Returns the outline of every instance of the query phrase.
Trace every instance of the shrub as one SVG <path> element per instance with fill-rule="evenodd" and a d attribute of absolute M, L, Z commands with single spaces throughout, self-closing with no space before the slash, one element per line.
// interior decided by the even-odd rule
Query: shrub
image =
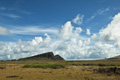
<path fill-rule="evenodd" d="M 100 68 L 93 71 L 95 72 L 100 73 L 104 74 L 102 73 L 111 74 L 120 74 L 120 68 L 114 67 L 110 67 L 112 68 Z"/>
<path fill-rule="evenodd" d="M 65 65 L 59 64 L 28 64 L 21 67 L 26 68 L 49 68 L 56 69 L 65 68 Z"/>
<path fill-rule="evenodd" d="M 104 64 L 98 64 L 98 66 L 107 66 Z"/>

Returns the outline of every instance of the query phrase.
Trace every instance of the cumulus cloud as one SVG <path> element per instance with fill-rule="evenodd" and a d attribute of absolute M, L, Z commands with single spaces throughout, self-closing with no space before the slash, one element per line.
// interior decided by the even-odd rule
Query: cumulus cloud
<path fill-rule="evenodd" d="M 23 41 L 19 40 L 18 42 L 0 42 L 0 58 L 1 60 L 6 59 L 16 59 L 24 57 L 32 56 L 37 54 L 41 54 L 42 53 L 51 51 L 55 53 L 53 54 L 58 54 L 62 56 L 63 58 L 67 60 L 70 59 L 85 59 L 101 59 L 115 56 L 119 54 L 119 48 L 115 47 L 120 45 L 119 27 L 120 26 L 119 22 L 120 18 L 120 14 L 117 14 L 113 19 L 109 25 L 104 29 L 100 30 L 100 32 L 96 34 L 95 32 L 93 35 L 86 38 L 85 39 L 83 35 L 81 35 L 82 31 L 82 28 L 80 27 L 74 27 L 71 23 L 71 21 L 67 21 L 62 27 L 59 31 L 57 35 L 53 38 L 47 33 L 44 34 L 44 37 L 35 37 L 33 40 L 29 41 Z M 88 28 L 87 35 L 90 35 L 90 31 Z M 107 42 L 111 42 L 112 41 L 116 44 L 108 43 L 104 43 Z"/>
<path fill-rule="evenodd" d="M 71 35 L 73 30 L 73 25 L 72 27 L 71 21 L 66 22 L 64 25 L 63 24 L 61 31 L 60 29 L 60 33 L 58 37 L 62 39 L 69 39 Z"/>
<path fill-rule="evenodd" d="M 98 35 L 94 33 L 91 37 L 91 39 L 95 41 L 99 41 L 97 36 Z"/>
<path fill-rule="evenodd" d="M 9 30 L 3 27 L 0 27 L 0 35 L 9 35 L 10 34 Z"/>
<path fill-rule="evenodd" d="M 83 21 L 84 15 L 78 14 L 73 20 L 74 23 L 80 25 L 81 25 Z"/>
<path fill-rule="evenodd" d="M 76 37 L 80 37 L 80 33 L 82 32 L 82 28 L 80 27 L 76 27 L 74 31 L 74 28 L 71 23 L 71 21 L 69 21 L 65 23 L 62 27 L 62 29 L 60 29 L 58 37 L 61 39 L 70 39 Z"/>
<path fill-rule="evenodd" d="M 86 32 L 87 36 L 88 35 L 92 34 L 90 33 L 90 29 L 87 29 Z"/>
<path fill-rule="evenodd" d="M 34 37 L 36 38 L 32 40 L 32 45 L 36 45 L 41 42 L 43 41 L 42 37 Z"/>
<path fill-rule="evenodd" d="M 90 48 L 88 54 L 90 55 L 87 57 L 95 59 L 99 58 L 103 59 L 101 58 L 107 58 L 118 55 L 117 53 L 119 52 L 115 47 L 114 45 L 108 44 L 104 44 L 100 42 L 96 42 L 98 43 L 95 43 L 95 45 L 91 47 Z"/>
<path fill-rule="evenodd" d="M 106 28 L 101 30 L 100 29 L 99 35 L 100 33 L 100 38 L 102 41 L 109 42 L 115 42 L 116 46 L 119 46 L 120 48 L 120 43 L 119 45 L 120 39 L 120 13 L 119 13 L 113 17 L 113 19 L 110 24 L 108 24 Z"/>

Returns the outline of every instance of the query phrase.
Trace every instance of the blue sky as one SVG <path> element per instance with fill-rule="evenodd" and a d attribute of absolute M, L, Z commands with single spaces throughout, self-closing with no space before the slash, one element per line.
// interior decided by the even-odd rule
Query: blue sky
<path fill-rule="evenodd" d="M 112 17 L 119 12 L 120 8 L 119 5 L 120 1 L 118 0 L 103 0 L 97 1 L 99 0 L 94 0 L 88 1 L 90 0 L 50 0 L 52 1 L 46 0 L 9 0 L 11 1 L 5 0 L 0 0 L 0 26 L 1 26 L 12 29 L 13 28 L 17 26 L 23 27 L 36 26 L 40 26 L 44 28 L 50 27 L 59 28 L 67 21 L 72 20 L 77 14 L 81 14 L 84 15 L 83 25 L 79 25 L 83 28 L 92 28 L 92 32 L 98 32 L 101 27 L 105 27 L 111 20 L 110 21 L 110 17 Z M 0 36 L 2 37 L 1 40 L 4 41 L 17 41 L 17 39 L 14 39 L 13 36 L 9 36 L 10 38 L 6 40 L 6 37 L 4 36 Z M 23 40 L 29 40 L 29 39 L 21 37 L 20 35 L 15 35 Z M 87 21 L 93 16 L 95 16 L 95 18 L 91 20 Z M 104 11 L 107 9 L 109 9 L 108 11 Z M 100 10 L 101 12 L 101 13 L 99 12 Z M 32 39 L 34 37 L 33 35 Z"/>
<path fill-rule="evenodd" d="M 117 40 L 110 40 L 112 38 L 106 39 L 106 35 L 107 36 L 110 36 L 104 31 L 109 28 L 108 23 L 109 25 L 112 21 L 116 21 L 115 15 L 119 17 L 120 8 L 119 3 L 120 5 L 120 0 L 0 0 L 0 41 L 2 45 L 1 47 L 7 47 L 4 49 L 8 51 L 8 52 L 4 52 L 0 54 L 2 55 L 4 56 L 0 59 L 10 59 L 19 58 L 17 54 L 16 53 L 16 57 L 12 57 L 15 53 L 15 49 L 11 44 L 14 44 L 14 46 L 20 41 L 22 45 L 27 46 L 29 46 L 25 44 L 27 44 L 31 41 L 38 40 L 34 37 L 39 37 L 41 41 L 41 36 L 43 41 L 49 38 L 49 36 L 51 40 L 57 42 L 55 43 L 68 44 L 71 40 L 76 41 L 77 45 L 81 39 L 82 43 L 89 42 L 89 38 L 90 40 L 90 44 L 86 46 L 82 47 L 83 48 L 89 47 L 92 45 L 93 48 L 96 43 L 101 43 L 102 46 L 106 44 L 114 46 L 114 45 L 118 44 Z M 68 47 L 71 46 L 67 46 L 67 50 L 58 50 L 59 49 L 54 50 L 54 48 L 51 48 L 52 45 L 48 47 L 47 47 L 42 51 L 40 53 L 47 51 L 52 51 L 56 53 L 54 54 L 59 54 L 66 58 L 67 59 L 94 59 L 96 55 L 98 59 L 99 58 L 102 58 L 114 56 L 113 54 L 110 56 L 107 55 L 107 52 L 98 52 L 99 54 L 94 54 L 97 51 L 93 51 L 93 54 L 88 53 L 94 56 L 90 57 L 83 56 L 84 52 L 84 50 L 81 54 L 78 50 L 78 54 L 74 54 L 76 50 L 76 49 L 70 52 L 68 51 Z M 28 53 L 20 52 L 20 51 L 24 51 L 23 49 L 19 51 L 19 52 L 22 58 L 23 57 L 29 56 L 33 55 L 38 54 L 37 50 L 33 50 L 33 52 L 29 52 L 31 51 L 27 49 Z M 9 54 L 9 51 L 8 47 L 12 50 L 13 50 L 13 54 Z M 65 46 L 58 45 L 53 45 L 55 46 L 61 46 L 60 49 L 66 48 Z M 92 40 L 93 36 L 94 38 L 95 36 L 99 36 L 96 40 Z M 102 53 L 106 53 L 107 56 L 98 56 L 102 54 Z M 44 42 L 39 45 L 47 44 L 49 43 L 45 42 L 47 43 Z M 67 53 L 71 54 L 70 58 Z M 76 46 L 72 42 L 71 45 Z M 75 57 L 79 55 L 83 57 Z M 120 49 L 115 47 L 113 47 L 118 50 Z M 114 38 L 116 39 L 116 35 L 114 35 Z M 49 45 L 51 44 L 56 44 L 51 42 Z M 76 47 L 81 47 L 81 45 Z M 115 55 L 119 53 L 118 51 Z M 5 53 L 8 53 L 4 55 L 3 54 Z M 118 29 L 120 28 L 116 28 L 114 29 Z M 103 40 L 105 39 L 107 40 L 108 41 Z M 88 51 L 91 50 L 90 48 Z M 108 32 L 110 32 L 109 29 Z M 98 40 L 97 41 L 97 42 L 94 41 Z M 103 49 L 100 50 L 103 51 Z M 103 38 L 104 35 L 104 39 Z"/>

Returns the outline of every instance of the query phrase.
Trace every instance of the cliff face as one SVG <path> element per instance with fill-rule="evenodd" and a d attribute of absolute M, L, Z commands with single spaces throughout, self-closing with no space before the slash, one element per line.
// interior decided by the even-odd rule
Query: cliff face
<path fill-rule="evenodd" d="M 53 52 L 48 52 L 46 53 L 45 53 L 33 56 L 25 58 L 21 58 L 18 60 L 65 60 L 60 56 L 58 55 L 54 55 Z"/>
<path fill-rule="evenodd" d="M 61 56 L 57 55 L 54 56 L 55 60 L 64 60 Z"/>

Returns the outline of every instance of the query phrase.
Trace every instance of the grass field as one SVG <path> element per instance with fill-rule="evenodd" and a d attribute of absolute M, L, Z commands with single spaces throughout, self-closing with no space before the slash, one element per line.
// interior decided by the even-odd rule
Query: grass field
<path fill-rule="evenodd" d="M 99 60 L 97 61 L 46 61 L 48 62 L 44 61 L 0 61 L 0 80 L 120 80 L 119 72 L 120 64 L 119 60 L 107 60 L 101 61 L 103 60 Z M 112 71 L 108 71 L 111 69 L 115 69 L 113 68 L 117 68 L 117 70 L 115 73 Z"/>

